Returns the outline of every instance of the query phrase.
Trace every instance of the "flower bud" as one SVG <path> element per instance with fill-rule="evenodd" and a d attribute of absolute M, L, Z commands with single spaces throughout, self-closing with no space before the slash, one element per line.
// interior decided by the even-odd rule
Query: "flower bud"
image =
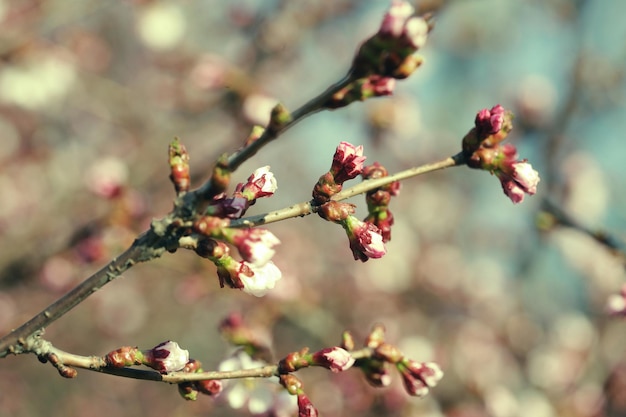
<path fill-rule="evenodd" d="M 153 349 L 143 352 L 144 355 L 143 364 L 148 366 L 162 373 L 174 372 L 183 369 L 186 364 L 189 360 L 189 352 L 181 348 L 176 342 L 170 341 L 166 341 L 154 347 Z"/>
<path fill-rule="evenodd" d="M 305 394 L 301 394 L 297 396 L 298 412 L 298 417 L 318 417 L 319 414 L 317 410 Z"/>
<path fill-rule="evenodd" d="M 326 348 L 314 353 L 312 356 L 312 360 L 311 364 L 313 365 L 325 367 L 335 373 L 344 371 L 350 368 L 354 364 L 355 360 L 349 352 L 339 347 L 332 347 L 330 348 Z"/>
<path fill-rule="evenodd" d="M 438 365 L 432 362 L 421 363 L 408 359 L 406 359 L 397 365 L 402 376 L 403 382 L 408 393 L 413 396 L 422 397 L 428 393 L 430 389 L 436 386 L 443 376 L 443 373 Z"/>

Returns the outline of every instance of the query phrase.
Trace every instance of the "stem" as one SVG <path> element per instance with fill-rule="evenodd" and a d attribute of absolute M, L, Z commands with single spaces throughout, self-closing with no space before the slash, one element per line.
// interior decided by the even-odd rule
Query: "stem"
<path fill-rule="evenodd" d="M 227 162 L 227 168 L 230 172 L 234 172 L 238 167 L 253 156 L 264 146 L 278 137 L 287 130 L 306 117 L 324 109 L 321 106 L 337 92 L 350 84 L 353 80 L 352 74 L 348 74 L 339 81 L 327 88 L 324 92 L 312 99 L 291 113 L 291 120 L 276 130 L 265 129 L 261 137 L 249 145 L 237 151 L 229 156 Z M 204 199 L 210 199 L 213 195 L 213 180 L 209 180 L 193 193 Z"/>
<path fill-rule="evenodd" d="M 156 249 L 154 243 L 158 241 L 158 237 L 151 230 L 140 236 L 127 250 L 104 267 L 92 275 L 65 295 L 46 308 L 27 322 L 0 339 L 0 359 L 10 354 L 18 354 L 25 353 L 29 350 L 25 344 L 27 338 L 37 331 L 43 329 L 72 309 L 96 291 L 119 276 L 138 262 L 146 261 L 160 256 L 163 250 Z"/>
<path fill-rule="evenodd" d="M 78 355 L 63 351 L 53 346 L 50 342 L 39 339 L 33 342 L 34 345 L 32 351 L 42 357 L 52 354 L 57 358 L 59 363 L 65 366 L 84 369 L 128 378 L 175 383 L 208 380 L 218 380 L 252 378 L 267 378 L 279 375 L 278 365 L 268 365 L 256 368 L 228 371 L 209 371 L 192 373 L 184 372 L 172 372 L 164 374 L 151 370 L 136 369 L 128 367 L 120 368 L 108 367 L 103 357 Z M 349 352 L 355 360 L 371 357 L 374 351 L 368 347 Z"/>
<path fill-rule="evenodd" d="M 465 164 L 465 159 L 462 152 L 453 156 L 437 162 L 408 169 L 389 176 L 375 179 L 366 180 L 359 184 L 344 190 L 332 196 L 332 201 L 341 201 L 352 197 L 389 184 L 395 181 L 399 181 L 427 173 L 443 169 Z M 317 210 L 317 206 L 314 205 L 312 201 L 295 204 L 286 208 L 258 215 L 231 221 L 230 227 L 252 227 L 276 222 L 296 217 L 303 217 L 311 214 Z"/>

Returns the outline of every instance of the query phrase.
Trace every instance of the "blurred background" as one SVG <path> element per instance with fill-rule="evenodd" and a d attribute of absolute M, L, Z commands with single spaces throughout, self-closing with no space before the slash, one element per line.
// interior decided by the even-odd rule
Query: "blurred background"
<path fill-rule="evenodd" d="M 339 344 L 342 330 L 350 330 L 360 342 L 376 322 L 385 324 L 389 340 L 414 360 L 439 362 L 446 376 L 424 400 L 407 396 L 396 374 L 390 388 L 371 389 L 356 369 L 339 375 L 315 369 L 297 373 L 321 415 L 499 417 L 626 416 L 626 323 L 605 313 L 607 301 L 624 283 L 624 263 L 620 248 L 626 226 L 625 108 L 626 2 L 615 0 L 442 0 L 414 2 L 419 11 L 434 11 L 436 26 L 422 52 L 426 63 L 406 81 L 398 82 L 394 96 L 308 117 L 245 164 L 235 175 L 234 183 L 245 180 L 255 168 L 270 164 L 280 187 L 274 197 L 259 201 L 248 214 L 261 213 L 310 199 L 312 186 L 330 165 L 334 149 L 341 140 L 363 145 L 369 162 L 379 161 L 392 172 L 455 155 L 478 110 L 500 103 L 517 115 L 510 139 L 541 174 L 538 194 L 515 206 L 503 195 L 497 178 L 461 167 L 408 180 L 391 204 L 396 223 L 384 259 L 354 262 L 343 230 L 312 215 L 268 226 L 283 241 L 274 259 L 285 275 L 275 290 L 263 298 L 219 287 L 213 264 L 183 250 L 130 270 L 47 329 L 46 337 L 61 349 L 84 355 L 101 355 L 124 344 L 148 348 L 168 339 L 175 340 L 211 370 L 232 352 L 216 328 L 223 318 L 234 312 L 271 339 L 276 358 L 308 345 L 312 350 Z M 389 2 L 348 0 L 116 1 L 0 0 L 0 335 L 24 322 L 125 249 L 152 219 L 168 213 L 175 193 L 168 179 L 167 144 L 177 135 L 189 150 L 194 187 L 204 182 L 216 158 L 241 146 L 253 124 L 263 124 L 277 100 L 293 110 L 345 74 L 359 42 L 376 32 Z M 250 415 L 245 406 L 235 412 L 223 398 L 184 402 L 171 385 L 119 378 L 80 370 L 77 379 L 67 380 L 29 354 L 0 360 L 0 416 L 202 416 Z M 607 231 L 616 244 L 611 250 L 584 231 Z M 361 215 L 365 215 L 363 198 L 354 198 Z M 277 407 L 264 415 L 289 415 Z"/>

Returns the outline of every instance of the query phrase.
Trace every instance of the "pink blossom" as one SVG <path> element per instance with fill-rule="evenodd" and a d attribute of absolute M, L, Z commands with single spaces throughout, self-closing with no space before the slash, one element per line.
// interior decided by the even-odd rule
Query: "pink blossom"
<path fill-rule="evenodd" d="M 536 193 L 538 184 L 540 180 L 538 172 L 534 170 L 530 164 L 524 161 L 515 162 L 510 165 L 511 169 L 497 170 L 496 174 L 500 180 L 504 192 L 511 200 L 515 204 L 522 202 L 525 194 L 532 195 Z"/>
<path fill-rule="evenodd" d="M 183 369 L 189 360 L 189 352 L 181 348 L 176 342 L 171 341 L 167 341 L 158 345 L 152 349 L 144 352 L 144 364 L 162 373 L 177 371 Z"/>
<path fill-rule="evenodd" d="M 363 146 L 355 146 L 347 142 L 341 142 L 336 149 L 330 171 L 333 175 L 336 184 L 342 184 L 346 181 L 352 179 L 361 174 L 363 168 L 363 164 L 366 158 L 363 154 Z"/>
<path fill-rule="evenodd" d="M 247 183 L 243 184 L 241 191 L 249 200 L 254 200 L 261 197 L 272 196 L 277 189 L 277 182 L 272 172 L 270 172 L 270 166 L 265 166 L 260 168 L 259 168 L 247 179 Z"/>
<path fill-rule="evenodd" d="M 253 229 L 242 229 L 238 230 L 232 239 L 232 243 L 236 246 L 240 254 L 245 261 L 256 266 L 262 266 L 268 262 L 272 258 L 275 253 L 274 246 L 280 244 L 280 240 L 272 233 L 268 230 L 264 229 L 255 228 Z"/>
<path fill-rule="evenodd" d="M 349 352 L 342 348 L 338 347 L 333 347 L 329 348 L 326 348 L 314 353 L 312 356 L 312 364 L 324 367 L 336 373 L 344 371 L 350 368 L 354 364 L 355 360 Z"/>
<path fill-rule="evenodd" d="M 343 223 L 345 229 L 347 233 L 350 242 L 350 246 L 355 260 L 359 259 L 364 262 L 371 258 L 381 258 L 386 252 L 382 236 L 379 229 L 371 223 L 363 222 L 350 215 Z"/>
<path fill-rule="evenodd" d="M 401 373 L 405 388 L 410 395 L 421 397 L 425 396 L 429 391 L 432 388 L 436 386 L 443 376 L 443 373 L 438 365 L 432 362 L 421 363 L 408 359 L 398 364 L 398 369 Z"/>

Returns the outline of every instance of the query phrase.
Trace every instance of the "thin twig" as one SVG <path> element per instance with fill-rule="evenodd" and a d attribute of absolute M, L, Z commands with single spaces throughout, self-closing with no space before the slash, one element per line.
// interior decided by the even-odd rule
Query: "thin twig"
<path fill-rule="evenodd" d="M 408 169 L 389 176 L 375 179 L 366 180 L 359 184 L 344 190 L 334 195 L 331 200 L 337 201 L 341 201 L 352 197 L 389 184 L 393 182 L 402 180 L 427 173 L 447 168 L 466 164 L 462 153 L 453 156 L 437 162 Z M 231 221 L 230 227 L 252 227 L 277 222 L 291 218 L 307 216 L 315 212 L 318 208 L 311 201 L 295 204 L 283 209 Z"/>

